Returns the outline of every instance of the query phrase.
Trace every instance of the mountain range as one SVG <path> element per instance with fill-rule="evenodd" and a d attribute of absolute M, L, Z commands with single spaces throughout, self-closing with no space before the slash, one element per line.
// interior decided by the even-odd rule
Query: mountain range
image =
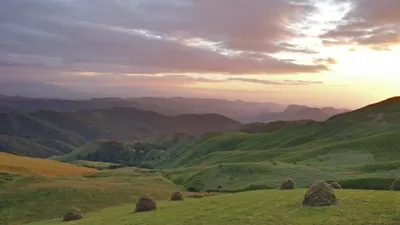
<path fill-rule="evenodd" d="M 182 133 L 196 135 L 200 135 L 208 132 L 225 131 L 234 131 L 239 129 L 242 124 L 226 117 L 216 114 L 195 114 L 197 115 L 186 114 L 175 116 L 166 116 L 154 112 L 125 107 L 114 107 L 106 109 L 88 110 L 73 112 L 59 112 L 47 110 L 38 110 L 34 112 L 26 113 L 18 112 L 0 113 L 0 151 L 4 152 L 8 152 L 37 157 L 47 157 L 67 153 L 79 146 L 91 140 L 105 138 L 113 140 L 126 141 L 133 141 L 157 135 L 173 133 Z"/>
<path fill-rule="evenodd" d="M 222 115 L 244 123 L 258 122 L 269 122 L 283 120 L 287 121 L 298 120 L 311 120 L 322 121 L 334 115 L 347 111 L 346 109 L 326 108 L 312 108 L 307 106 L 293 105 L 287 107 L 283 105 L 273 103 L 247 102 L 238 100 L 234 101 L 219 99 L 187 98 L 179 97 L 164 98 L 158 97 L 126 98 L 128 99 L 110 97 L 104 98 L 78 99 L 74 100 L 68 99 L 44 98 L 37 98 L 16 96 L 12 97 L 4 95 L 0 97 L 0 112 L 33 112 L 38 109 L 53 110 L 53 111 L 66 112 L 99 109 L 105 109 L 115 107 L 131 107 L 143 110 L 156 112 L 160 114 L 171 116 L 175 116 L 183 114 L 210 114 L 214 113 Z"/>
<path fill-rule="evenodd" d="M 298 105 L 290 105 L 282 112 L 269 112 L 261 114 L 257 119 L 258 121 L 262 122 L 285 121 L 311 120 L 318 121 L 324 121 L 335 115 L 351 111 L 347 109 L 338 109 L 333 107 L 315 108 L 306 106 Z"/>

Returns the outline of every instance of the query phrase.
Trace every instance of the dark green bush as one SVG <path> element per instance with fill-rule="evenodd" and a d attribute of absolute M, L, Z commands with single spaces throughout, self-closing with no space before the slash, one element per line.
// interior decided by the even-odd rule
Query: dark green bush
<path fill-rule="evenodd" d="M 193 186 L 190 186 L 186 188 L 188 190 L 186 191 L 193 192 L 201 192 L 201 189 L 197 187 Z"/>

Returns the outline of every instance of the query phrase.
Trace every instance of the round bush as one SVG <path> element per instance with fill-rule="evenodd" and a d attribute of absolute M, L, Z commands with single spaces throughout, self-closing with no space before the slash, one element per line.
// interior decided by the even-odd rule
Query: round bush
<path fill-rule="evenodd" d="M 183 199 L 183 195 L 179 192 L 174 192 L 172 195 L 170 200 L 173 201 L 182 201 Z"/>
<path fill-rule="evenodd" d="M 69 222 L 67 221 L 70 221 L 79 220 L 83 218 L 83 214 L 81 210 L 78 208 L 73 207 L 73 208 L 68 209 L 63 216 L 63 221 Z"/>
<path fill-rule="evenodd" d="M 283 190 L 295 189 L 295 184 L 293 180 L 289 178 L 287 180 L 283 181 L 282 185 L 281 185 L 280 189 Z"/>
<path fill-rule="evenodd" d="M 312 206 L 326 206 L 335 205 L 337 202 L 337 200 L 334 189 L 330 187 L 327 183 L 323 182 L 316 182 L 315 184 L 311 185 L 304 196 L 303 205 Z"/>
<path fill-rule="evenodd" d="M 342 189 L 341 185 L 337 182 L 332 182 L 330 185 L 331 188 L 336 189 Z"/>
<path fill-rule="evenodd" d="M 390 190 L 395 191 L 400 191 L 400 179 L 395 179 L 397 180 L 394 180 L 390 187 Z"/>
<path fill-rule="evenodd" d="M 157 209 L 157 205 L 155 200 L 151 197 L 151 196 L 145 195 L 141 197 L 136 204 L 136 207 L 135 212 L 144 212 L 153 211 Z"/>

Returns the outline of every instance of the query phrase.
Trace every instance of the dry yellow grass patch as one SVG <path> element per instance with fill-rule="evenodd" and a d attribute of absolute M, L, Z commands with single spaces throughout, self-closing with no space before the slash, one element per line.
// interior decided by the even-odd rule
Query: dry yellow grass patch
<path fill-rule="evenodd" d="M 22 174 L 40 176 L 50 177 L 63 176 L 81 176 L 89 173 L 100 172 L 97 170 L 73 165 L 50 160 L 25 157 L 18 156 L 6 153 L 0 153 L 0 172 L 4 172 L 14 174 Z"/>

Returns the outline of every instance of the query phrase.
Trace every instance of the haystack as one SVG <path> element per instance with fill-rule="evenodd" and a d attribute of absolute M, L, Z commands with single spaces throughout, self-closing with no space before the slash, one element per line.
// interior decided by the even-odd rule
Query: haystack
<path fill-rule="evenodd" d="M 63 216 L 63 221 L 66 221 L 64 222 L 79 220 L 83 218 L 83 214 L 81 210 L 78 208 L 73 207 L 73 208 L 68 209 Z"/>
<path fill-rule="evenodd" d="M 390 187 L 390 190 L 395 191 L 400 191 L 400 179 L 396 179 L 396 181 L 395 179 Z"/>
<path fill-rule="evenodd" d="M 280 188 L 282 190 L 295 189 L 295 184 L 293 180 L 289 178 L 287 180 L 283 181 L 283 182 Z"/>
<path fill-rule="evenodd" d="M 342 189 L 341 185 L 337 182 L 332 182 L 330 185 L 331 188 L 336 189 Z"/>
<path fill-rule="evenodd" d="M 150 196 L 146 195 L 143 195 L 138 201 L 136 205 L 136 206 L 135 212 L 144 212 L 153 211 L 157 209 L 157 204 L 155 200 Z"/>
<path fill-rule="evenodd" d="M 332 188 L 326 183 L 322 181 L 323 182 L 317 182 L 309 187 L 309 188 L 304 196 L 303 205 L 312 206 L 326 206 L 335 205 L 337 202 L 337 200 L 334 189 Z"/>
<path fill-rule="evenodd" d="M 179 192 L 174 192 L 172 195 L 170 200 L 173 201 L 182 201 L 183 199 L 183 195 Z"/>

